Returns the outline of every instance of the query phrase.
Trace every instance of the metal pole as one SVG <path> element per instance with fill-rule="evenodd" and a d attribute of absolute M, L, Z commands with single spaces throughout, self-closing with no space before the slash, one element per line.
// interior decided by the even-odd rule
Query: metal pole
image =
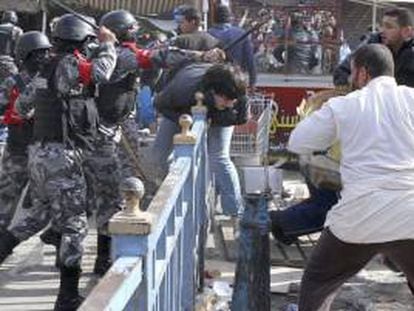
<path fill-rule="evenodd" d="M 42 15 L 42 20 L 41 31 L 45 34 L 46 34 L 47 28 L 47 11 L 46 2 L 44 0 L 40 0 L 39 4 L 41 13 Z"/>
<path fill-rule="evenodd" d="M 379 0 L 373 0 L 372 15 L 372 32 L 375 32 L 376 30 L 377 14 L 377 1 Z"/>
<path fill-rule="evenodd" d="M 57 0 L 48 0 L 50 1 L 54 4 L 58 6 L 67 12 L 72 14 L 81 20 L 89 25 L 96 30 L 99 30 L 99 27 L 92 22 L 86 17 L 77 12 L 66 5 Z"/>
<path fill-rule="evenodd" d="M 45 34 L 46 34 L 47 28 L 47 12 L 44 10 L 41 11 L 42 15 L 42 27 L 41 31 Z"/>
<path fill-rule="evenodd" d="M 209 5 L 209 1 L 207 0 L 203 0 L 202 3 L 203 21 L 203 30 L 206 31 L 208 30 L 208 19 Z"/>
<path fill-rule="evenodd" d="M 268 202 L 272 197 L 266 193 L 261 194 L 249 195 L 245 195 L 245 210 L 240 225 L 240 234 L 238 244 L 238 256 L 234 288 L 231 305 L 231 311 L 271 311 L 270 286 L 270 249 L 269 234 L 270 220 L 267 210 Z"/>

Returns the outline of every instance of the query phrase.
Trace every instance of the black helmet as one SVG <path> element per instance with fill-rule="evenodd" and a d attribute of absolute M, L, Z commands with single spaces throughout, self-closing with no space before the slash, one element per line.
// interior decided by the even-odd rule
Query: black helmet
<path fill-rule="evenodd" d="M 124 36 L 128 34 L 128 31 L 132 26 L 137 25 L 137 21 L 133 15 L 129 12 L 125 10 L 116 10 L 107 13 L 101 18 L 100 22 L 100 26 L 104 26 L 111 30 L 118 38 L 122 38 Z"/>
<path fill-rule="evenodd" d="M 184 18 L 189 21 L 193 20 L 200 21 L 202 17 L 200 11 L 195 7 L 191 5 L 187 4 L 182 4 L 175 8 L 173 12 L 174 19 L 178 24 Z"/>
<path fill-rule="evenodd" d="M 84 41 L 87 37 L 91 36 L 96 37 L 95 31 L 93 27 L 79 18 L 72 14 L 65 14 L 58 19 L 54 25 L 52 35 L 52 37 L 64 40 L 79 41 Z M 84 16 L 93 23 L 95 23 L 93 18 Z"/>
<path fill-rule="evenodd" d="M 18 23 L 18 19 L 17 15 L 15 11 L 4 11 L 2 15 L 2 23 L 9 23 L 16 24 Z"/>
<path fill-rule="evenodd" d="M 23 62 L 31 52 L 41 49 L 48 49 L 52 47 L 47 36 L 41 32 L 37 31 L 30 31 L 21 35 L 17 43 L 16 50 L 16 60 L 19 62 Z"/>

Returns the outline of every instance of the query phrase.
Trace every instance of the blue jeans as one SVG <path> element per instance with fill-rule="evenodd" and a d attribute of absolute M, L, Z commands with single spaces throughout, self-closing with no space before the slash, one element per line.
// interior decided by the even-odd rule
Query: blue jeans
<path fill-rule="evenodd" d="M 171 163 L 173 158 L 172 156 L 173 148 L 173 136 L 181 131 L 179 125 L 175 122 L 167 118 L 162 117 L 159 124 L 155 140 L 152 149 L 151 159 L 154 167 L 158 169 L 158 174 L 164 178 L 167 174 Z"/>
<path fill-rule="evenodd" d="M 208 153 L 210 169 L 214 177 L 216 186 L 216 190 L 220 197 L 222 210 L 225 215 L 234 216 L 241 215 L 243 211 L 243 204 L 238 173 L 230 157 L 230 145 L 234 127 L 233 126 L 225 127 L 215 126 L 208 129 Z M 173 144 L 173 135 L 180 132 L 180 128 L 178 124 L 166 118 L 161 119 L 152 151 L 152 158 L 155 167 L 159 168 L 161 174 L 164 176 L 168 173 L 169 166 L 172 160 Z"/>
<path fill-rule="evenodd" d="M 136 118 L 135 120 L 137 124 L 139 124 L 140 128 L 147 128 L 156 121 L 155 118 L 155 110 L 153 105 L 153 101 L 152 92 L 149 86 L 144 85 L 140 90 L 137 95 L 136 102 Z"/>
<path fill-rule="evenodd" d="M 210 168 L 215 180 L 216 188 L 217 193 L 220 195 L 220 201 L 223 212 L 225 215 L 234 216 L 241 216 L 243 212 L 243 202 L 241 193 L 239 177 L 235 166 L 230 157 L 230 147 L 234 126 L 220 127 L 222 126 L 211 126 L 208 131 L 208 152 Z"/>
<path fill-rule="evenodd" d="M 334 191 L 323 189 L 319 189 L 315 187 L 309 182 L 307 182 L 310 194 L 309 198 L 278 213 L 278 224 L 286 236 L 298 236 L 322 230 L 328 211 L 337 203 L 338 199 L 337 193 Z"/>

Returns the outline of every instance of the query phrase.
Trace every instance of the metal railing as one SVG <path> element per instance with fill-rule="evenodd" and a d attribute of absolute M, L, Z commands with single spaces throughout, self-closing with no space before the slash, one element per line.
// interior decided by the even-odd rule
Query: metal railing
<path fill-rule="evenodd" d="M 143 310 L 194 310 L 196 290 L 202 287 L 203 280 L 204 250 L 208 212 L 208 195 L 211 184 L 208 172 L 207 158 L 206 121 L 206 108 L 198 105 L 192 109 L 194 121 L 190 130 L 192 120 L 188 115 L 179 119 L 183 132 L 174 137 L 174 148 L 175 160 L 169 172 L 149 206 L 146 212 L 139 213 L 134 216 L 119 213 L 111 219 L 110 228 L 113 240 L 112 253 L 114 264 L 87 298 L 79 310 Z"/>

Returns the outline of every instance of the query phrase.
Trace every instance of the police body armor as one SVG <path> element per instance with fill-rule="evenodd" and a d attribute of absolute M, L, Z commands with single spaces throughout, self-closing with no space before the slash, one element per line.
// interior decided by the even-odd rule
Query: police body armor
<path fill-rule="evenodd" d="M 82 94 L 74 96 L 60 96 L 54 85 L 54 78 L 56 67 L 64 55 L 53 58 L 40 76 L 48 81 L 48 87 L 37 90 L 35 102 L 35 111 L 34 140 L 42 142 L 57 142 L 66 144 L 70 148 L 78 147 L 81 148 L 92 148 L 92 142 L 96 138 L 99 121 L 98 114 L 93 96 L 94 92 L 94 87 L 84 87 Z"/>
<path fill-rule="evenodd" d="M 0 27 L 0 55 L 13 55 L 14 53 L 14 49 L 15 43 L 13 37 L 13 33 L 15 26 L 12 24 L 1 24 Z"/>
<path fill-rule="evenodd" d="M 135 104 L 138 85 L 137 80 L 137 75 L 130 73 L 122 79 L 114 83 L 104 84 L 100 84 L 98 88 L 99 94 L 97 101 L 97 104 L 99 115 L 102 120 L 110 125 L 114 124 L 118 124 L 124 121 L 133 110 Z"/>
<path fill-rule="evenodd" d="M 118 124 L 122 123 L 134 109 L 138 85 L 137 79 L 138 77 L 138 73 L 129 73 L 122 79 L 114 83 L 100 84 L 98 88 L 98 94 L 97 105 L 100 118 L 109 125 Z M 138 48 L 135 42 L 123 42 L 122 46 L 129 49 L 136 55 L 137 61 L 141 69 L 147 69 L 152 68 L 152 63 L 148 51 L 142 50 Z"/>
<path fill-rule="evenodd" d="M 300 155 L 299 161 L 302 172 L 310 181 L 315 187 L 334 191 L 338 191 L 342 188 L 340 172 L 339 171 L 341 154 L 339 142 L 336 142 L 327 150 L 316 152 L 312 155 Z M 330 98 L 345 95 L 350 91 L 344 88 L 345 89 L 337 89 L 322 91 L 317 93 L 307 100 L 303 100 L 297 110 L 301 118 L 305 118 L 315 111 L 321 108 Z"/>

